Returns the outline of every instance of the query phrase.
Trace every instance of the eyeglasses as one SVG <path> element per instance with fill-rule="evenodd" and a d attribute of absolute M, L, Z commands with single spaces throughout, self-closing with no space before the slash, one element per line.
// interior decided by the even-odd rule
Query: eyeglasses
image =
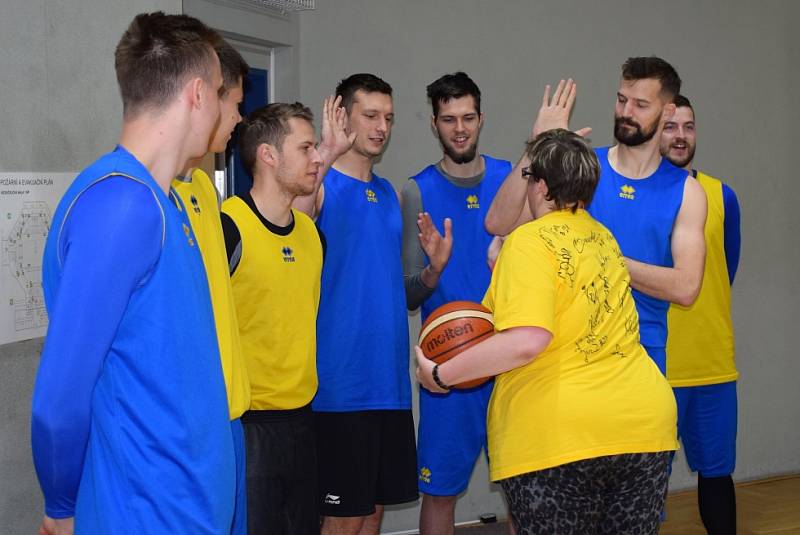
<path fill-rule="evenodd" d="M 521 175 L 523 178 L 532 177 L 534 176 L 534 174 L 531 168 L 532 167 L 526 167 L 521 170 Z"/>

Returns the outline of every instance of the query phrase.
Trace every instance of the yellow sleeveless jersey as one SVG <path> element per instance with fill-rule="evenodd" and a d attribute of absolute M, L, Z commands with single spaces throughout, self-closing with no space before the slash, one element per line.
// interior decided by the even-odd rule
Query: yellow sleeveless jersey
<path fill-rule="evenodd" d="M 724 245 L 724 212 L 722 182 L 698 171 L 697 180 L 706 192 L 708 203 L 708 213 L 705 228 L 706 258 L 703 282 L 698 298 L 690 308 L 672 304 L 668 314 L 667 365 L 667 377 L 673 388 L 714 384 L 737 380 L 738 374 L 734 359 L 734 337 L 731 316 L 731 292 Z"/>
<path fill-rule="evenodd" d="M 219 349 L 228 398 L 230 416 L 232 420 L 240 417 L 250 407 L 250 385 L 242 353 L 225 248 L 220 219 L 220 214 L 217 193 L 211 180 L 206 173 L 196 168 L 192 173 L 190 182 L 175 178 L 172 184 L 185 205 L 194 233 L 199 245 L 208 280 L 216 326 Z"/>
<path fill-rule="evenodd" d="M 281 410 L 298 408 L 308 404 L 315 395 L 318 383 L 316 369 L 316 321 L 319 301 L 323 255 L 319 234 L 312 220 L 304 213 L 292 209 L 294 226 L 290 233 L 284 236 L 271 232 L 245 202 L 236 196 L 224 201 L 222 209 L 233 220 L 241 236 L 241 258 L 231 278 L 238 317 L 243 350 L 250 378 L 252 395 L 251 410 Z"/>

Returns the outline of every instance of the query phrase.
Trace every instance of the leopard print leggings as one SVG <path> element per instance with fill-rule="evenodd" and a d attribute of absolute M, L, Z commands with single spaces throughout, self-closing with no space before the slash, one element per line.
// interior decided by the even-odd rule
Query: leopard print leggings
<path fill-rule="evenodd" d="M 598 535 L 602 534 L 619 535 L 657 534 L 660 526 L 660 516 L 663 509 L 668 480 L 668 468 L 672 452 L 625 454 L 588 459 L 508 478 L 500 482 L 507 498 L 518 535 L 546 534 L 551 535 Z"/>

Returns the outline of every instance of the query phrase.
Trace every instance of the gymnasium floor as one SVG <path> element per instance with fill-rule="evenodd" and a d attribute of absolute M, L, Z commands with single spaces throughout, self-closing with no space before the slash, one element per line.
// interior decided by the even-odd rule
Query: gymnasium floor
<path fill-rule="evenodd" d="M 779 535 L 800 534 L 800 475 L 782 477 L 737 484 L 737 533 L 745 535 Z M 661 535 L 705 535 L 696 507 L 696 494 L 693 490 L 670 494 L 667 504 L 668 518 L 660 530 Z M 457 535 L 507 535 L 506 525 L 502 523 L 455 529 Z"/>

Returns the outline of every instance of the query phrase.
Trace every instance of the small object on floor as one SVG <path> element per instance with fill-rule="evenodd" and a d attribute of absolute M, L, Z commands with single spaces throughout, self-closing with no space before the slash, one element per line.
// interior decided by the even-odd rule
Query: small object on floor
<path fill-rule="evenodd" d="M 483 524 L 493 523 L 497 522 L 497 518 L 495 514 L 482 514 L 479 518 L 480 522 Z"/>

